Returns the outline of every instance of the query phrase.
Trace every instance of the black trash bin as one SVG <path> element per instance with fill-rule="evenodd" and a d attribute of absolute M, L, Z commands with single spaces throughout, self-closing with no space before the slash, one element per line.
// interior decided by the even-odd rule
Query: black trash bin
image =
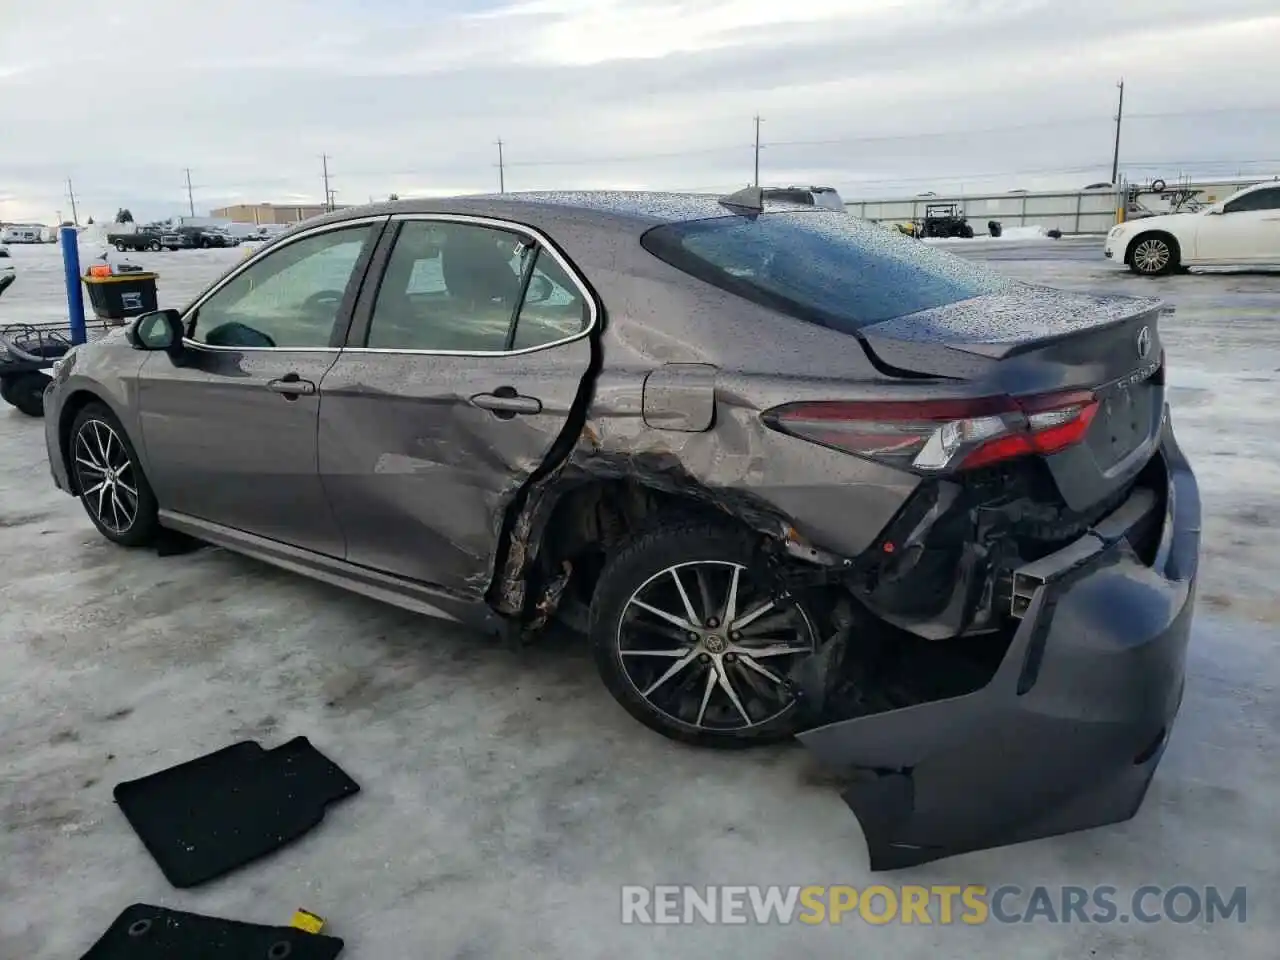
<path fill-rule="evenodd" d="M 110 273 L 87 274 L 82 279 L 87 289 L 91 306 L 96 317 L 102 320 L 119 324 L 129 319 L 158 309 L 157 284 L 158 274 L 139 270 L 114 270 Z"/>

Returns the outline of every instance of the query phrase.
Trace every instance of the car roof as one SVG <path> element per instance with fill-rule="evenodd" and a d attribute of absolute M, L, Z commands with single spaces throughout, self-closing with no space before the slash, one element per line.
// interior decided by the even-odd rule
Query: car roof
<path fill-rule="evenodd" d="M 303 222 L 306 227 L 369 216 L 427 214 L 452 214 L 490 217 L 539 226 L 553 226 L 556 220 L 585 216 L 621 230 L 643 231 L 660 224 L 734 216 L 736 212 L 722 204 L 719 195 L 632 191 L 546 191 L 456 196 L 451 197 L 406 199 L 348 208 Z M 812 212 L 814 207 L 796 203 L 770 200 L 766 195 L 766 211 L 771 212 Z"/>

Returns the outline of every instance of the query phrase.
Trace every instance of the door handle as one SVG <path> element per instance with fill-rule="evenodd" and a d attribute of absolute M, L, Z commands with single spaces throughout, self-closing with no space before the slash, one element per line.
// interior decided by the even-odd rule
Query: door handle
<path fill-rule="evenodd" d="M 301 379 L 296 373 L 291 373 L 279 378 L 268 381 L 266 385 L 269 390 L 284 395 L 286 399 L 293 400 L 300 396 L 307 396 L 315 394 L 317 386 L 313 382 Z"/>
<path fill-rule="evenodd" d="M 521 395 L 511 386 L 502 386 L 489 393 L 483 393 L 472 396 L 469 401 L 475 406 L 489 411 L 502 418 L 509 418 L 519 414 L 534 415 L 541 412 L 543 403 L 537 398 Z"/>

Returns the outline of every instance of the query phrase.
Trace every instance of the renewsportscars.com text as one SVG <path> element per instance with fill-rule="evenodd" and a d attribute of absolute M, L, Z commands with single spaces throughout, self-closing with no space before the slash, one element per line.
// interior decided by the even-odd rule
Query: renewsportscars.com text
<path fill-rule="evenodd" d="M 873 885 L 862 888 L 844 885 L 768 886 L 737 885 L 707 886 L 623 886 L 621 893 L 621 919 L 624 924 L 838 924 L 842 923 L 967 925 L 1048 923 L 1053 924 L 1126 924 L 1247 922 L 1247 888 L 1143 885 L 1126 892 L 1109 885 L 1091 886 Z"/>

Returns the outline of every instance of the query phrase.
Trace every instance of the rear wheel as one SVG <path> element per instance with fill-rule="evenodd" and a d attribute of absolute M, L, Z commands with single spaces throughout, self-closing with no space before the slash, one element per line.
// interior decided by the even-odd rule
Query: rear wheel
<path fill-rule="evenodd" d="M 1128 257 L 1129 265 L 1132 271 L 1140 275 L 1149 276 L 1161 276 L 1178 270 L 1180 265 L 1180 253 L 1176 241 L 1164 234 L 1143 234 L 1135 240 Z"/>
<path fill-rule="evenodd" d="M 126 247 L 124 243 L 118 242 L 114 244 L 116 250 L 122 253 L 126 251 Z"/>
<path fill-rule="evenodd" d="M 147 249 L 153 252 L 159 252 L 161 249 L 161 245 L 158 240 L 153 240 L 148 244 Z"/>
<path fill-rule="evenodd" d="M 688 523 L 665 526 L 643 535 L 609 559 L 601 573 L 592 603 L 590 632 L 598 671 L 613 696 L 638 721 L 672 739 L 715 747 L 732 747 L 769 742 L 792 736 L 799 722 L 798 693 L 788 677 L 791 667 L 815 651 L 818 637 L 809 614 L 796 603 L 775 598 L 772 584 L 759 571 L 758 555 L 749 538 L 718 526 Z"/>
<path fill-rule="evenodd" d="M 115 415 L 102 403 L 90 403 L 76 415 L 70 434 L 69 459 L 79 497 L 90 519 L 105 538 L 124 546 L 141 546 L 153 543 L 159 531 L 157 502 L 138 461 L 136 452 Z"/>

